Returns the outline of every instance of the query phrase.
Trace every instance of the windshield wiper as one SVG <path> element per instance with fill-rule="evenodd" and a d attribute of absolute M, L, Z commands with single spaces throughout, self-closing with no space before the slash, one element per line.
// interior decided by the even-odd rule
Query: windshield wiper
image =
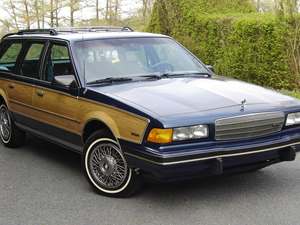
<path fill-rule="evenodd" d="M 207 72 L 190 71 L 189 71 L 185 71 L 181 72 L 172 72 L 164 74 L 167 75 L 169 77 L 176 76 L 174 77 L 179 76 L 183 76 L 196 75 L 207 76 L 211 76 L 211 74 Z"/>
<path fill-rule="evenodd" d="M 147 78 L 152 79 L 156 79 L 169 78 L 169 77 L 168 73 L 154 73 L 152 74 L 152 73 L 150 74 L 140 75 L 136 77 Z"/>
<path fill-rule="evenodd" d="M 211 76 L 212 75 L 207 72 L 203 72 L 191 71 L 188 71 L 184 72 L 173 72 L 157 73 L 153 73 L 137 76 L 138 77 L 153 79 L 158 79 L 169 78 L 176 77 L 189 76 L 194 75 L 198 76 L 199 75 L 207 77 Z"/>
<path fill-rule="evenodd" d="M 120 78 L 112 77 L 108 77 L 108 78 L 96 80 L 92 81 L 87 83 L 87 85 L 105 84 L 109 84 L 118 83 L 131 81 L 133 80 L 132 78 L 124 77 L 118 77 Z"/>

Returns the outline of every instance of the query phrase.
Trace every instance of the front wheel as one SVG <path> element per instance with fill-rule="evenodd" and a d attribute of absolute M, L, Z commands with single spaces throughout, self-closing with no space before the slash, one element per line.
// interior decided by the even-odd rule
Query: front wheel
<path fill-rule="evenodd" d="M 100 131 L 93 134 L 88 140 L 85 146 L 84 153 L 83 162 L 83 166 L 85 174 L 89 182 L 95 189 L 100 194 L 112 197 L 127 197 L 133 194 L 138 190 L 141 183 L 139 178 L 137 174 L 129 167 L 121 149 L 118 143 L 105 132 Z"/>

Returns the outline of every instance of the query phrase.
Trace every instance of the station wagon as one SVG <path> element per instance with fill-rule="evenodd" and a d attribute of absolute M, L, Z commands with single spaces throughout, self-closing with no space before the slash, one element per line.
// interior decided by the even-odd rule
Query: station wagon
<path fill-rule="evenodd" d="M 92 187 L 101 194 L 113 197 L 125 197 L 137 192 L 145 178 L 163 182 L 183 181 L 200 177 L 230 173 L 254 171 L 276 163 L 296 160 L 296 145 L 300 144 L 300 101 L 265 88 L 215 74 L 212 67 L 204 64 L 199 59 L 171 37 L 158 34 L 136 32 L 127 27 L 91 27 L 85 28 L 23 30 L 3 37 L 0 46 L 0 138 L 6 147 L 18 147 L 23 145 L 27 132 L 81 154 L 83 171 Z"/>

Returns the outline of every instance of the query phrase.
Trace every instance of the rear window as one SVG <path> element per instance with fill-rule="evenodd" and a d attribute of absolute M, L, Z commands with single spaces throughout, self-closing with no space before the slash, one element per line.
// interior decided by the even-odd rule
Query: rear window
<path fill-rule="evenodd" d="M 12 43 L 7 49 L 1 57 L 0 60 L 0 70 L 4 71 L 13 72 L 15 71 L 16 63 L 18 56 L 19 55 L 22 48 L 22 44 L 20 43 Z"/>

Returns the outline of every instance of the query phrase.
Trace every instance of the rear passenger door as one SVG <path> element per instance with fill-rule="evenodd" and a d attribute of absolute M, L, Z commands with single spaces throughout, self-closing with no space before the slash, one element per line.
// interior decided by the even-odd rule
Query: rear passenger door
<path fill-rule="evenodd" d="M 8 97 L 9 107 L 15 117 L 16 122 L 24 125 L 24 118 L 34 118 L 34 110 L 32 107 L 32 100 L 34 85 L 39 78 L 39 70 L 41 59 L 42 53 L 44 49 L 44 43 L 37 43 L 40 45 L 36 46 L 35 43 L 29 42 L 25 44 L 22 40 L 10 40 L 8 46 L 6 50 L 3 54 L 0 59 L 0 73 L 7 79 L 3 82 Z M 27 65 L 27 60 L 31 61 L 31 66 Z"/>

